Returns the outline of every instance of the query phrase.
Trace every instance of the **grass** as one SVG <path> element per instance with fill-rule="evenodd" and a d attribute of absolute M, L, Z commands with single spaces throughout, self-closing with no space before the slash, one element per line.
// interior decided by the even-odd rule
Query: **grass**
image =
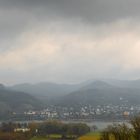
<path fill-rule="evenodd" d="M 100 136 L 100 133 L 96 132 L 91 132 L 85 135 L 80 137 L 78 140 L 99 140 Z M 40 137 L 35 137 L 30 140 L 50 140 L 48 138 Z M 60 136 L 58 135 L 51 135 L 51 138 L 60 138 Z"/>
<path fill-rule="evenodd" d="M 47 138 L 39 137 L 35 137 L 30 140 L 49 140 Z"/>
<path fill-rule="evenodd" d="M 78 140 L 99 140 L 100 136 L 100 133 L 96 132 L 97 133 L 93 132 L 91 132 L 79 138 Z"/>

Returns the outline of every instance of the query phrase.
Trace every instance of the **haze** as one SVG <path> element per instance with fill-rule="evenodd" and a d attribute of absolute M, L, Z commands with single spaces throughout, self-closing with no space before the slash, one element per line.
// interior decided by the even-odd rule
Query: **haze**
<path fill-rule="evenodd" d="M 90 79 L 110 78 L 121 79 L 136 79 L 140 78 L 140 63 L 139 59 L 140 49 L 140 7 L 139 9 L 140 1 L 136 0 L 61 0 L 0 0 L 0 68 L 1 83 L 11 84 L 29 82 L 33 83 L 41 81 L 48 81 L 60 83 L 75 83 Z"/>

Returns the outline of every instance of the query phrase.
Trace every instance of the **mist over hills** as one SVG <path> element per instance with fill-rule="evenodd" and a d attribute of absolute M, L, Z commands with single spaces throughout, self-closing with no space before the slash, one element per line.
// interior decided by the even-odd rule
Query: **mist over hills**
<path fill-rule="evenodd" d="M 33 109 L 37 109 L 41 108 L 42 104 L 41 106 L 42 103 L 37 99 L 31 95 L 27 93 L 19 91 L 11 90 L 4 86 L 5 85 L 0 84 L 0 114 L 2 114 L 8 112 L 12 112 L 16 111 L 21 112 L 27 110 Z"/>
<path fill-rule="evenodd" d="M 98 81 L 94 81 L 84 85 L 79 89 L 91 89 L 102 88 L 100 89 L 105 88 L 113 88 L 114 86 L 110 84 L 107 83 L 107 82 L 96 80 Z"/>
<path fill-rule="evenodd" d="M 140 86 L 140 79 L 134 80 L 122 80 L 108 79 L 110 80 L 106 80 L 104 81 L 112 85 L 120 87 L 124 87 L 129 88 L 127 87 L 132 88 L 138 88 L 139 90 Z"/>
<path fill-rule="evenodd" d="M 87 81 L 77 84 L 60 84 L 48 82 L 43 82 L 35 84 L 26 83 L 20 84 L 15 85 L 8 88 L 10 89 L 18 91 L 27 92 L 25 93 L 30 93 L 32 95 L 36 96 L 38 98 L 45 99 L 43 98 L 48 99 L 63 96 L 78 90 L 80 89 L 84 89 L 87 88 L 87 89 L 91 87 L 94 88 L 98 87 L 102 88 L 110 86 L 112 85 L 107 84 L 109 83 L 102 81 L 97 80 L 93 81 Z"/>
<path fill-rule="evenodd" d="M 97 81 L 93 82 L 70 94 L 64 97 L 63 96 L 63 101 L 61 101 L 61 103 L 68 104 L 78 104 L 82 105 L 87 104 L 97 105 L 114 104 L 139 104 L 140 102 L 140 82 L 139 80 L 133 81 L 122 81 L 112 80 L 112 82 L 110 81 Z"/>
<path fill-rule="evenodd" d="M 95 105 L 93 106 L 102 105 L 113 104 L 115 105 L 120 104 L 124 103 L 122 104 L 139 104 L 140 102 L 140 90 L 137 89 L 127 88 L 108 87 L 110 88 L 105 87 L 107 88 L 98 88 L 82 89 L 69 94 L 62 98 L 60 104 L 65 105 Z"/>
<path fill-rule="evenodd" d="M 59 97 L 70 93 L 79 89 L 82 86 L 79 84 L 74 85 L 64 84 L 59 84 L 47 82 L 43 82 L 35 84 L 30 84 L 28 83 L 15 85 L 11 87 L 9 87 L 9 89 L 16 90 L 16 91 L 20 91 L 24 92 L 29 93 L 34 96 L 38 98 L 43 100 L 47 100 Z"/>
<path fill-rule="evenodd" d="M 74 105 L 79 105 L 90 104 L 94 105 L 105 104 L 119 104 L 124 103 L 135 104 L 139 104 L 140 102 L 140 80 L 128 81 L 118 80 L 114 80 L 110 79 L 108 80 L 94 80 L 86 81 L 82 83 L 78 84 L 60 84 L 45 82 L 40 83 L 36 84 L 25 84 L 15 85 L 11 87 L 10 88 L 10 89 L 18 91 L 20 91 L 28 93 L 37 98 L 42 100 L 42 102 L 45 102 L 51 105 L 53 100 L 53 104 L 62 105 L 69 105 L 67 106 Z M 120 100 L 120 98 L 122 99 L 124 100 Z"/>
<path fill-rule="evenodd" d="M 49 105 L 69 106 L 73 106 L 94 105 L 92 106 L 111 104 L 126 104 L 135 105 L 140 103 L 140 80 L 131 81 L 111 80 L 91 80 L 78 84 L 60 84 L 45 82 L 34 84 L 20 84 L 9 87 L 7 87 L 2 84 L 0 84 L 0 114 L 4 112 L 13 111 L 22 111 L 26 110 L 39 109 L 43 106 L 45 107 Z"/>

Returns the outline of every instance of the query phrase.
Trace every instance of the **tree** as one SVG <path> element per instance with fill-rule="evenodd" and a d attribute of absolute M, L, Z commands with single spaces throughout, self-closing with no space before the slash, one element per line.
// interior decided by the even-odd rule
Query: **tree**
<path fill-rule="evenodd" d="M 115 138 L 113 139 L 116 140 L 132 140 L 133 138 L 133 130 L 130 128 L 125 124 L 113 124 L 115 125 L 110 125 L 106 130 L 102 132 L 102 135 L 101 140 L 111 140 L 112 138 L 111 137 Z"/>
<path fill-rule="evenodd" d="M 134 130 L 134 136 L 136 140 L 140 140 L 140 117 L 136 117 L 132 119 L 131 120 L 130 122 Z"/>
<path fill-rule="evenodd" d="M 28 124 L 28 128 L 30 129 L 30 135 L 33 136 L 37 135 L 38 129 L 40 124 L 38 123 L 33 122 Z"/>
<path fill-rule="evenodd" d="M 8 123 L 2 123 L 1 127 L 0 128 L 1 131 L 4 132 L 13 132 L 17 125 L 17 124 L 10 122 Z"/>
<path fill-rule="evenodd" d="M 101 140 L 110 140 L 110 132 L 109 132 L 106 130 L 105 129 L 102 133 L 101 138 Z"/>

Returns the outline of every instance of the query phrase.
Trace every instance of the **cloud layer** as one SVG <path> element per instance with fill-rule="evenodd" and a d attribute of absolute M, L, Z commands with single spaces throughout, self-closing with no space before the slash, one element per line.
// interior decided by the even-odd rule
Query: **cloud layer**
<path fill-rule="evenodd" d="M 99 78 L 135 79 L 140 78 L 140 63 L 139 59 L 140 49 L 140 42 L 139 38 L 140 34 L 140 29 L 139 10 L 138 5 L 140 2 L 135 0 L 133 2 L 130 0 L 117 1 L 107 0 L 104 1 L 100 0 L 86 0 L 88 1 L 82 0 L 60 0 L 59 2 L 55 0 L 26 1 L 6 0 L 0 0 L 0 31 L 1 29 L 0 38 L 1 43 L 0 52 L 0 72 L 1 82 L 9 84 L 25 82 L 51 81 L 61 83 L 65 82 L 70 83 L 83 81 L 88 79 Z"/>

